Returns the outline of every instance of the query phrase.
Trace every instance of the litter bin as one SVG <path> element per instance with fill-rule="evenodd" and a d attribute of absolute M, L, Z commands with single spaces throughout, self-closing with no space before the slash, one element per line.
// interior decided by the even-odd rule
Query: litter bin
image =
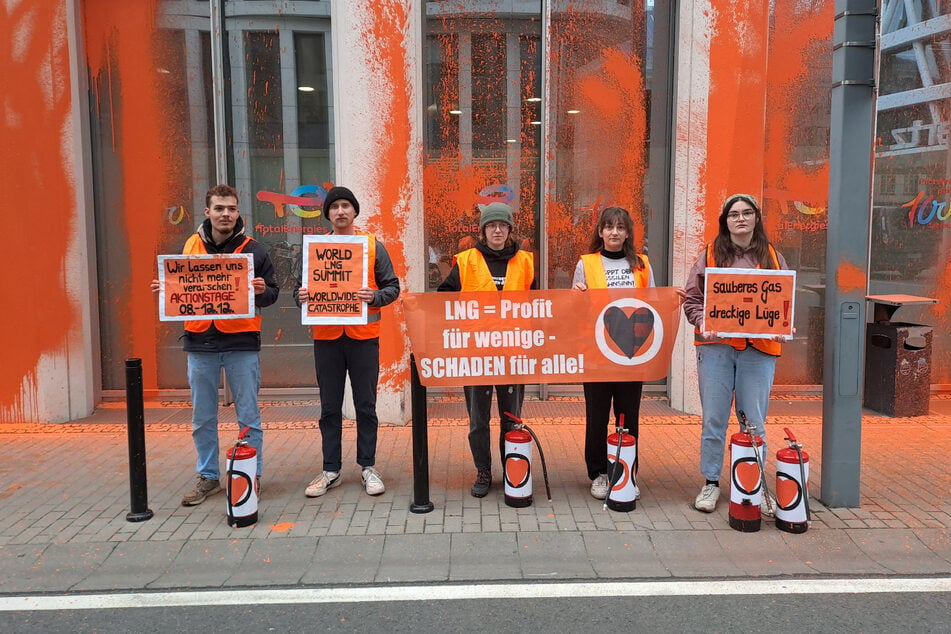
<path fill-rule="evenodd" d="M 866 337 L 866 349 L 864 407 L 892 416 L 902 417 L 927 415 L 929 411 L 931 376 L 932 327 L 909 323 L 887 322 L 867 324 Z"/>

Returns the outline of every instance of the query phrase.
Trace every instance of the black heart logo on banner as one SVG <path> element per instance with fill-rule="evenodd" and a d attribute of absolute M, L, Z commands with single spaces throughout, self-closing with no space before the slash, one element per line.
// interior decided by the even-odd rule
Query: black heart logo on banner
<path fill-rule="evenodd" d="M 611 339 L 630 360 L 649 337 L 653 331 L 654 317 L 653 313 L 647 308 L 636 308 L 629 317 L 621 308 L 612 305 L 605 313 L 603 320 L 607 332 Z"/>

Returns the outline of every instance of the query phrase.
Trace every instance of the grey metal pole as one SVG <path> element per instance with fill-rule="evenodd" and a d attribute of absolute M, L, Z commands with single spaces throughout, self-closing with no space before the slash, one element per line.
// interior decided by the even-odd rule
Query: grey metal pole
<path fill-rule="evenodd" d="M 877 0 L 836 0 L 833 42 L 833 81 L 831 95 L 830 147 L 830 180 L 827 241 L 825 307 L 821 496 L 823 502 L 832 507 L 858 507 L 860 502 L 861 435 L 865 342 L 865 327 L 874 125 Z"/>

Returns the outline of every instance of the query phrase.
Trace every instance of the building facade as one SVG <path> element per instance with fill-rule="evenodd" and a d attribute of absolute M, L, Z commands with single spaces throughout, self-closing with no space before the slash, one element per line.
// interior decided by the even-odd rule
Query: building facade
<path fill-rule="evenodd" d="M 319 211 L 322 195 L 334 184 L 348 185 L 362 202 L 358 223 L 384 240 L 406 291 L 432 291 L 448 270 L 452 255 L 478 230 L 476 204 L 501 199 L 515 208 L 516 233 L 535 254 L 541 288 L 566 288 L 601 207 L 619 204 L 633 213 L 637 246 L 649 254 L 658 285 L 681 285 L 693 261 L 715 233 L 720 203 L 732 192 L 752 193 L 762 202 L 768 234 L 798 273 L 794 338 L 777 366 L 776 383 L 789 389 L 816 390 L 823 377 L 823 294 L 827 270 L 825 236 L 829 185 L 829 124 L 833 3 L 825 1 L 609 0 L 584 2 L 517 0 L 343 2 L 324 0 L 55 0 L 9 6 L 3 24 L 5 90 L 2 176 L 13 257 L 6 287 L 21 290 L 2 318 L 12 341 L 12 358 L 0 371 L 0 422 L 64 421 L 86 416 L 100 400 L 123 392 L 125 358 L 142 358 L 147 394 L 171 399 L 188 394 L 178 324 L 161 322 L 149 287 L 159 254 L 176 253 L 203 217 L 204 193 L 216 181 L 235 184 L 249 232 L 269 247 L 283 292 L 277 305 L 264 310 L 263 386 L 277 397 L 315 393 L 311 340 L 291 296 L 300 266 L 302 236 L 329 230 Z M 932 382 L 951 383 L 947 308 L 951 303 L 945 227 L 949 222 L 948 104 L 951 97 L 951 8 L 944 2 L 886 0 L 881 4 L 880 72 L 867 289 L 872 293 L 898 292 L 939 298 L 936 307 L 902 309 L 899 319 L 935 325 Z M 398 302 L 383 312 L 380 419 L 397 424 L 408 420 L 409 351 Z M 650 389 L 665 392 L 678 409 L 698 409 L 691 334 L 682 328 L 668 379 Z M 536 394 L 571 393 L 575 385 L 531 386 Z"/>

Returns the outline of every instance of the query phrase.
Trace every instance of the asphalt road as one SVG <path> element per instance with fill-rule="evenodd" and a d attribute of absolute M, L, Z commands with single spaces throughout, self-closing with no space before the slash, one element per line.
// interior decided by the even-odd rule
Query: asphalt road
<path fill-rule="evenodd" d="M 381 599 L 308 602 L 288 591 L 288 603 L 177 605 L 162 607 L 121 607 L 102 609 L 49 609 L 5 611 L 0 628 L 5 632 L 321 632 L 350 631 L 373 632 L 581 632 L 585 631 L 726 632 L 877 632 L 951 632 L 951 592 L 907 591 L 862 593 L 863 580 L 852 580 L 858 592 L 787 594 L 778 593 L 752 594 L 719 594 L 683 596 L 597 596 L 546 598 L 428 599 L 430 585 L 419 587 L 420 600 L 392 600 L 381 587 Z M 270 601 L 280 601 L 280 591 L 271 590 Z M 228 591 L 220 591 L 221 599 L 233 600 Z M 605 594 L 616 587 L 603 583 Z M 459 586 L 457 594 L 465 594 L 467 586 Z M 715 582 L 710 582 L 711 592 L 718 592 Z M 935 587 L 947 588 L 946 580 Z M 676 594 L 676 583 L 669 584 Z"/>

